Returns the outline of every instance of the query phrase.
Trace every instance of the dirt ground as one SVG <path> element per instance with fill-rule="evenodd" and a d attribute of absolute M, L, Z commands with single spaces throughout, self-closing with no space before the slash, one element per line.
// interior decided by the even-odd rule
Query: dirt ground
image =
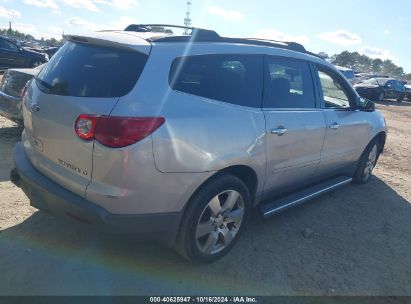
<path fill-rule="evenodd" d="M 411 295 L 411 165 L 410 161 L 411 141 L 411 103 L 386 102 L 377 106 L 385 115 L 390 129 L 386 149 L 369 184 L 362 186 L 351 185 L 265 221 L 255 211 L 247 229 L 231 253 L 221 260 L 210 265 L 194 266 L 187 263 L 172 251 L 155 245 L 140 243 L 128 238 L 111 237 L 87 230 L 75 223 L 65 222 L 31 208 L 25 195 L 9 181 L 9 172 L 12 167 L 12 152 L 14 144 L 19 140 L 21 129 L 0 117 L 0 295 L 222 295 Z"/>

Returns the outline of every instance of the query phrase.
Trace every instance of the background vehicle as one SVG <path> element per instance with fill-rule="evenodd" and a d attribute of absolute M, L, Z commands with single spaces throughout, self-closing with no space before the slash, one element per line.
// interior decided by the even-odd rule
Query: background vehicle
<path fill-rule="evenodd" d="M 388 76 L 384 75 L 380 75 L 369 73 L 355 73 L 356 83 L 356 84 L 361 83 L 372 78 L 391 78 Z"/>
<path fill-rule="evenodd" d="M 411 85 L 405 85 L 406 91 L 406 98 L 409 100 L 411 100 Z"/>
<path fill-rule="evenodd" d="M 354 86 L 359 95 L 365 98 L 376 101 L 383 101 L 386 99 L 394 99 L 400 102 L 404 100 L 405 94 L 405 87 L 403 83 L 395 79 L 389 78 L 372 78 Z"/>
<path fill-rule="evenodd" d="M 25 87 L 28 81 L 38 74 L 44 65 L 42 65 L 32 69 L 8 69 L 4 74 L 1 81 L 0 86 L 0 115 L 5 117 L 18 123 L 22 123 L 23 119 L 22 112 L 22 94 Z"/>
<path fill-rule="evenodd" d="M 351 182 L 367 183 L 385 143 L 386 127 L 382 115 L 375 111 L 374 104 L 358 96 L 346 79 L 330 64 L 306 51 L 301 44 L 221 37 L 213 31 L 190 28 L 191 36 L 179 36 L 147 31 L 152 25 L 133 26 L 134 32 L 102 32 L 87 36 L 66 36 L 67 42 L 30 84 L 23 101 L 24 130 L 21 143 L 16 146 L 15 157 L 16 169 L 11 172 L 11 180 L 22 187 L 35 207 L 85 223 L 104 226 L 111 231 L 139 232 L 172 245 L 189 260 L 208 262 L 220 258 L 232 248 L 243 230 L 252 207 L 259 205 L 265 218 Z"/>
<path fill-rule="evenodd" d="M 40 53 L 21 47 L 10 40 L 4 37 L 0 37 L 0 70 L 4 70 L 10 68 L 32 68 L 46 63 L 49 59 L 48 54 Z"/>
<path fill-rule="evenodd" d="M 61 46 L 45 46 L 35 41 L 23 41 L 22 43 L 21 41 L 21 46 L 28 50 L 33 51 L 39 53 L 47 54 L 49 57 L 50 58 L 57 52 L 60 47 Z"/>
<path fill-rule="evenodd" d="M 339 66 L 336 66 L 337 69 L 346 77 L 349 82 L 353 85 L 357 82 L 356 79 L 355 73 L 353 69 L 348 68 Z"/>

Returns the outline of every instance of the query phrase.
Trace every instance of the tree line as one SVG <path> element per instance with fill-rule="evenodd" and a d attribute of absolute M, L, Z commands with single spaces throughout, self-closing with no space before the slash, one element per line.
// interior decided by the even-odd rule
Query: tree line
<path fill-rule="evenodd" d="M 319 56 L 326 60 L 335 65 L 341 66 L 353 69 L 357 73 L 363 72 L 364 73 L 368 73 L 391 76 L 391 77 L 402 78 L 409 80 L 411 80 L 411 74 L 405 74 L 403 68 L 394 64 L 390 59 L 383 60 L 378 58 L 374 59 L 362 54 L 355 52 L 344 51 L 339 54 L 335 54 L 331 56 L 324 52 L 317 53 Z"/>
<path fill-rule="evenodd" d="M 402 67 L 398 66 L 388 59 L 384 60 L 377 58 L 378 59 L 373 59 L 365 55 L 360 54 L 357 52 L 344 51 L 339 54 L 335 54 L 331 56 L 324 52 L 317 53 L 319 56 L 335 65 L 341 66 L 353 69 L 356 72 L 372 73 L 375 74 L 386 75 L 399 78 L 403 78 L 407 80 L 411 80 L 411 74 L 405 74 Z M 12 29 L 0 29 L 0 35 L 9 36 L 31 41 L 36 40 L 32 35 L 23 33 Z M 38 41 L 51 45 L 59 45 L 63 40 L 58 41 L 56 38 L 46 39 L 42 38 Z"/>
<path fill-rule="evenodd" d="M 39 40 L 35 39 L 35 37 L 29 34 L 27 34 L 11 29 L 0 29 L 0 35 L 7 36 L 23 40 L 30 41 L 38 41 L 45 44 L 50 45 L 56 45 L 61 44 L 62 40 L 58 40 L 54 38 L 46 39 L 43 38 L 43 37 Z"/>

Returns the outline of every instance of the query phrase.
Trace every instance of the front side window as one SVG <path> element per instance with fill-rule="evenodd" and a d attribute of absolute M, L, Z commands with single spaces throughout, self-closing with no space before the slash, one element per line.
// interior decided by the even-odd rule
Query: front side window
<path fill-rule="evenodd" d="M 215 100 L 248 107 L 261 107 L 261 99 L 263 83 L 262 76 L 262 57 L 254 55 L 247 55 L 225 54 L 223 55 L 204 55 L 184 57 L 178 58 L 173 61 L 170 71 L 169 78 L 170 87 L 174 90 L 190 94 Z"/>
<path fill-rule="evenodd" d="M 293 60 L 271 57 L 267 57 L 265 65 L 265 78 L 264 93 L 263 108 L 315 108 L 315 98 L 312 78 L 308 64 L 302 61 Z"/>
<path fill-rule="evenodd" d="M 402 82 L 398 81 L 396 81 L 396 87 L 399 92 L 400 90 L 400 92 L 404 90 L 404 86 Z"/>
<path fill-rule="evenodd" d="M 330 73 L 326 71 L 320 70 L 318 72 L 324 98 L 325 108 L 343 108 L 341 109 L 349 108 L 350 106 L 349 98 L 344 89 L 340 79 L 339 79 Z"/>
<path fill-rule="evenodd" d="M 393 81 L 388 81 L 385 86 L 388 88 L 391 88 L 389 89 L 393 88 Z"/>

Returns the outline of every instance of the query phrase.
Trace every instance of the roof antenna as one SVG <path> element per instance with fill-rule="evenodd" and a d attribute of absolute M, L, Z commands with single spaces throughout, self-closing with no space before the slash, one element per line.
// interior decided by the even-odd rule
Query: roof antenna
<path fill-rule="evenodd" d="M 192 19 L 190 18 L 191 12 L 190 8 L 192 4 L 191 0 L 190 0 L 188 1 L 187 2 L 187 7 L 186 18 L 184 20 L 184 25 L 187 27 L 190 27 L 192 23 Z M 184 31 L 184 35 L 189 35 L 189 29 L 187 28 Z"/>

